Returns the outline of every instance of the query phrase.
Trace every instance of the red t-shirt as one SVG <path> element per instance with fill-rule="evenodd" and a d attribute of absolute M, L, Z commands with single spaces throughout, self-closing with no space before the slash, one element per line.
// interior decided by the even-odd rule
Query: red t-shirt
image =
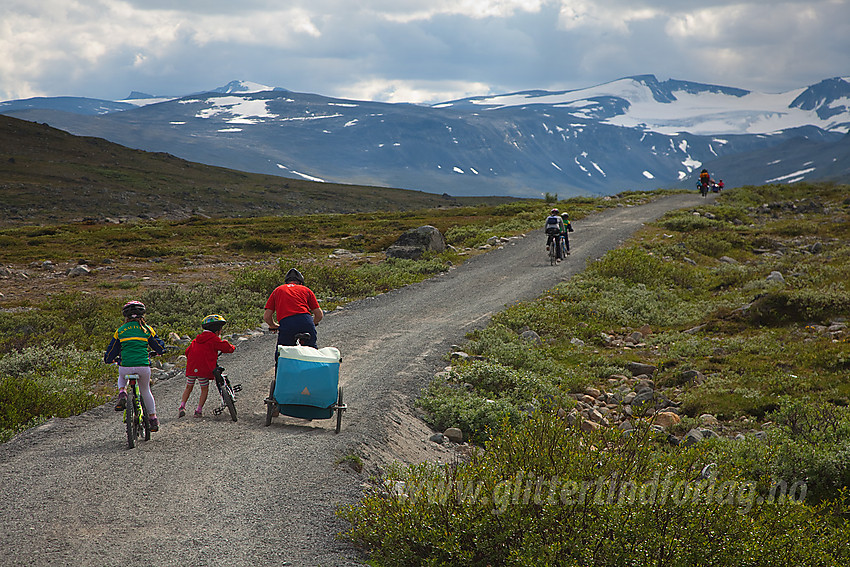
<path fill-rule="evenodd" d="M 234 352 L 235 346 L 210 331 L 204 331 L 195 338 L 185 351 L 187 359 L 186 366 L 186 376 L 193 376 L 210 379 L 214 378 L 213 372 L 217 365 L 218 352 L 230 353 Z"/>
<path fill-rule="evenodd" d="M 277 287 L 269 297 L 264 308 L 273 310 L 275 312 L 276 320 L 279 321 L 289 316 L 299 314 L 309 314 L 315 309 L 320 308 L 318 302 L 313 292 L 307 287 L 303 285 L 292 283 L 288 283 Z"/>

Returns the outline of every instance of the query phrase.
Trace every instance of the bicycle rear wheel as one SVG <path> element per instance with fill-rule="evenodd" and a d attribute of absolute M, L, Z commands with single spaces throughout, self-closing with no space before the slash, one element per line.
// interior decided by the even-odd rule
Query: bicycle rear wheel
<path fill-rule="evenodd" d="M 151 436 L 150 421 L 147 410 L 144 404 L 144 400 L 140 398 L 141 414 L 141 427 L 143 435 L 143 439 L 146 441 L 149 441 Z"/>
<path fill-rule="evenodd" d="M 274 400 L 275 380 L 272 380 L 270 386 L 269 395 L 266 402 L 267 406 L 267 411 L 265 425 L 270 426 L 276 405 L 276 403 Z"/>
<path fill-rule="evenodd" d="M 337 414 L 336 425 L 335 433 L 339 433 L 341 428 L 342 413 L 344 410 L 342 409 L 343 403 L 343 387 L 339 385 L 338 390 Z"/>
<path fill-rule="evenodd" d="M 232 421 L 235 422 L 237 421 L 237 412 L 235 407 L 235 403 L 231 389 L 229 384 L 225 383 L 221 390 L 221 394 L 224 402 L 230 414 Z"/>
<path fill-rule="evenodd" d="M 553 238 L 553 241 L 550 246 L 549 249 L 549 255 L 550 265 L 555 265 L 556 255 L 556 249 L 557 243 Z"/>

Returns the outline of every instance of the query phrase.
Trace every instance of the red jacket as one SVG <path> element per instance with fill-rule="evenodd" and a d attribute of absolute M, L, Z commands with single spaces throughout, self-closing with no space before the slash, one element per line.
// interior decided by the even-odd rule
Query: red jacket
<path fill-rule="evenodd" d="M 233 353 L 236 347 L 227 341 L 222 339 L 213 332 L 205 330 L 195 338 L 185 351 L 187 359 L 186 366 L 186 376 L 193 376 L 203 378 L 214 379 L 213 372 L 217 365 L 218 352 Z"/>

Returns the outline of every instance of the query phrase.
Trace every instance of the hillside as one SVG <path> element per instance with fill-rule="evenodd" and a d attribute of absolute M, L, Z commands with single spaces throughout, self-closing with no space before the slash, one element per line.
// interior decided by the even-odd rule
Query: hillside
<path fill-rule="evenodd" d="M 167 154 L 134 150 L 99 138 L 75 136 L 46 125 L 0 115 L 0 224 L 116 219 L 132 217 L 183 218 L 198 214 L 212 216 L 250 216 L 278 214 L 332 213 L 406 210 L 488 202 L 494 203 L 514 200 L 506 197 L 486 198 L 460 198 L 409 190 L 317 182 L 244 172 L 194 163 Z"/>

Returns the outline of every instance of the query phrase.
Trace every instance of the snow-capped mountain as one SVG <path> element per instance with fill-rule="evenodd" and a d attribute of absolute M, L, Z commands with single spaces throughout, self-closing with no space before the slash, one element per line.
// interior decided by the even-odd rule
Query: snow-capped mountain
<path fill-rule="evenodd" d="M 543 104 L 570 110 L 574 115 L 608 124 L 672 135 L 684 132 L 708 136 L 742 134 L 770 134 L 784 130 L 814 125 L 824 130 L 845 133 L 850 132 L 850 82 L 846 79 L 830 79 L 811 87 L 778 94 L 765 94 L 737 89 L 672 80 L 659 82 L 652 75 L 623 79 L 595 87 L 575 91 L 549 92 L 532 91 L 489 97 L 476 97 L 440 106 L 470 104 L 485 108 L 514 107 L 532 104 Z"/>
<path fill-rule="evenodd" d="M 691 187 L 696 173 L 705 167 L 731 187 L 744 184 L 785 183 L 807 179 L 850 180 L 850 163 L 846 160 L 850 122 L 850 79 L 836 78 L 786 93 L 764 94 L 734 88 L 672 80 L 662 81 L 646 74 L 571 92 L 528 91 L 494 96 L 474 97 L 427 106 L 337 99 L 237 81 L 211 91 L 182 97 L 158 97 L 136 93 L 111 107 L 102 100 L 75 107 L 41 98 L 37 106 L 22 100 L 0 103 L 0 113 L 40 122 L 80 135 L 97 136 L 134 148 L 166 152 L 191 160 L 235 169 L 325 181 L 399 187 L 456 195 L 491 195 L 540 196 L 544 191 L 566 197 L 578 194 L 612 194 L 625 190 L 680 186 Z"/>

